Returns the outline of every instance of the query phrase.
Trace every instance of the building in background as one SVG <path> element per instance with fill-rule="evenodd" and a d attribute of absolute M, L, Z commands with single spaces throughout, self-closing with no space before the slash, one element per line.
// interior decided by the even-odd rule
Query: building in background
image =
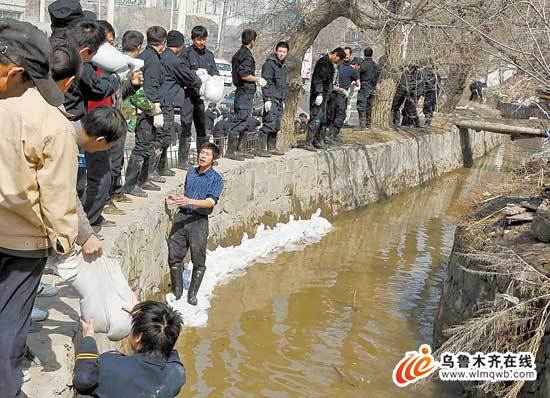
<path fill-rule="evenodd" d="M 0 18 L 11 18 L 19 20 L 23 19 L 26 7 L 26 0 L 0 0 Z"/>

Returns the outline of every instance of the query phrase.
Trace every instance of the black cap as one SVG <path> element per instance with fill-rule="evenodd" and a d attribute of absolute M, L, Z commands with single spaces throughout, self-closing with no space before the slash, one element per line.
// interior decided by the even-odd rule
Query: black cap
<path fill-rule="evenodd" d="M 167 38 L 166 46 L 170 47 L 179 47 L 184 45 L 184 35 L 180 32 L 176 30 L 172 30 L 168 33 Z"/>
<path fill-rule="evenodd" d="M 0 19 L 0 53 L 18 66 L 23 67 L 26 73 L 30 76 L 36 87 L 47 102 L 56 107 L 62 105 L 64 101 L 64 95 L 59 89 L 50 75 L 50 61 L 52 58 L 52 50 L 49 42 L 46 36 L 38 29 L 29 23 L 18 21 L 10 18 Z"/>
<path fill-rule="evenodd" d="M 52 28 L 64 28 L 70 25 L 79 21 L 83 18 L 83 12 L 79 1 L 75 0 L 57 0 L 49 5 L 48 10 L 51 20 L 51 24 Z"/>
<path fill-rule="evenodd" d="M 91 22 L 97 22 L 97 14 L 92 11 L 88 10 L 83 10 L 83 14 L 82 21 Z"/>

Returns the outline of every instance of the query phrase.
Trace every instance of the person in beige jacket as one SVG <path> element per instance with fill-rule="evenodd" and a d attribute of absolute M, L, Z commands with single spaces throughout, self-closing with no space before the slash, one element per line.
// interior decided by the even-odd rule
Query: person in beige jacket
<path fill-rule="evenodd" d="M 45 35 L 31 24 L 8 19 L 0 19 L 0 125 L 2 143 L 0 150 L 0 298 L 0 398 L 14 398 L 20 390 L 22 371 L 16 367 L 28 334 L 29 320 L 36 292 L 48 255 L 66 256 L 71 253 L 77 235 L 76 190 L 76 168 L 77 154 L 76 135 L 74 129 L 57 107 L 62 104 L 64 97 L 50 76 L 51 47 Z M 17 98 L 5 98 L 21 95 Z"/>

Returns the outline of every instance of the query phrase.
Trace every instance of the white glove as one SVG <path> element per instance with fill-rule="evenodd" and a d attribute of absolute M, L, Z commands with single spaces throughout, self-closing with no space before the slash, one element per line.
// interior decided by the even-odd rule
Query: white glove
<path fill-rule="evenodd" d="M 153 115 L 155 116 L 163 113 L 162 112 L 162 111 L 160 103 L 154 103 Z"/>
<path fill-rule="evenodd" d="M 203 80 L 202 84 L 199 90 L 199 95 L 203 100 L 206 92 L 206 80 Z"/>
<path fill-rule="evenodd" d="M 323 102 L 323 98 L 322 95 L 318 95 L 315 100 L 315 104 L 316 106 L 320 106 Z"/>
<path fill-rule="evenodd" d="M 258 83 L 262 88 L 266 86 L 267 85 L 267 81 L 262 77 L 260 77 L 258 81 Z"/>
<path fill-rule="evenodd" d="M 283 112 L 284 111 L 286 107 L 285 102 L 283 102 L 282 105 Z"/>
<path fill-rule="evenodd" d="M 155 128 L 162 128 L 164 125 L 164 121 L 163 114 L 161 113 L 155 116 L 154 115 L 154 119 L 153 124 Z"/>
<path fill-rule="evenodd" d="M 268 113 L 271 111 L 272 106 L 272 102 L 270 101 L 266 101 L 264 105 L 265 112 Z"/>
<path fill-rule="evenodd" d="M 350 96 L 350 92 L 348 90 L 344 90 L 343 92 L 342 90 L 342 94 L 347 98 L 351 97 Z"/>
<path fill-rule="evenodd" d="M 207 70 L 203 68 L 198 68 L 200 69 L 197 69 L 196 73 L 199 77 L 204 75 L 208 75 L 208 74 Z"/>

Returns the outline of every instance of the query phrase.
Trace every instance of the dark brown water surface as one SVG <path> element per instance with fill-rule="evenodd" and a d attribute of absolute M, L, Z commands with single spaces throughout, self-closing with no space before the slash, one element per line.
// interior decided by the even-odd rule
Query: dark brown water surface
<path fill-rule="evenodd" d="M 520 147 L 507 145 L 497 149 L 470 169 L 461 170 L 389 199 L 332 219 L 334 230 L 319 243 L 308 247 L 302 252 L 283 254 L 272 264 L 259 264 L 248 269 L 246 274 L 216 289 L 206 328 L 185 330 L 178 347 L 187 371 L 187 382 L 179 397 L 289 398 L 324 397 L 352 398 L 359 397 L 454 397 L 458 394 L 430 383 L 419 390 L 397 388 L 391 381 L 392 369 L 406 352 L 432 341 L 432 328 L 447 260 L 452 248 L 457 214 L 463 204 L 470 200 L 473 193 L 482 193 L 509 177 L 506 172 L 525 158 L 525 151 Z"/>

